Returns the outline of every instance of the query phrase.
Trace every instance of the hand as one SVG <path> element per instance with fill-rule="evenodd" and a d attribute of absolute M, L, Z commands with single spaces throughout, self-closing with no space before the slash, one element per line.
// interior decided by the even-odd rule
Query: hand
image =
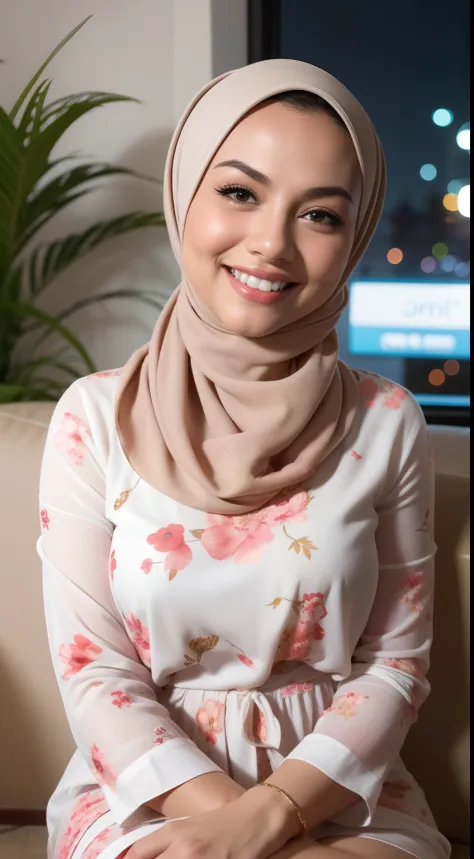
<path fill-rule="evenodd" d="M 137 841 L 128 853 L 126 859 L 199 859 L 266 859 L 285 845 L 290 839 L 299 834 L 299 822 L 291 806 L 271 791 L 256 789 L 247 792 L 241 797 L 218 809 L 181 820 L 171 822 L 157 831 Z"/>

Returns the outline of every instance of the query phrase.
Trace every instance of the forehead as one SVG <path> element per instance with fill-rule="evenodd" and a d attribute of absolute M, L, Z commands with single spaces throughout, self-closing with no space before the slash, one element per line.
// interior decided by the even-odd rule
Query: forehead
<path fill-rule="evenodd" d="M 282 179 L 307 174 L 310 184 L 315 180 L 345 182 L 354 189 L 360 177 L 360 169 L 357 154 L 349 132 L 326 112 L 297 110 L 281 103 L 275 103 L 252 109 L 231 131 L 217 151 L 211 163 L 211 167 L 224 160 L 236 159 L 244 161 L 272 178 Z"/>

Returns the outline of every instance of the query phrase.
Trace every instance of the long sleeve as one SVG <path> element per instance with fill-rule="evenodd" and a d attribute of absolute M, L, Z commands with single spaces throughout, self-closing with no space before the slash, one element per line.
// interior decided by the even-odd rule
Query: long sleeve
<path fill-rule="evenodd" d="M 303 760 L 317 767 L 338 783 L 359 795 L 365 801 L 353 807 L 351 821 L 360 825 L 369 825 L 387 772 L 399 753 L 409 728 L 416 719 L 417 711 L 428 695 L 429 685 L 426 679 L 432 635 L 432 625 L 435 547 L 432 536 L 433 486 L 429 438 L 421 411 L 415 402 L 410 401 L 410 417 L 401 428 L 399 443 L 393 447 L 390 457 L 394 472 L 387 474 L 385 485 L 377 506 L 378 522 L 376 536 L 379 564 L 378 586 L 368 622 L 353 654 L 351 673 L 337 688 L 331 705 L 319 719 L 313 732 L 305 737 L 290 754 L 290 758 Z"/>
<path fill-rule="evenodd" d="M 38 552 L 42 561 L 46 620 L 53 664 L 70 727 L 79 750 L 95 778 L 101 785 L 116 822 L 122 824 L 144 803 L 199 775 L 220 770 L 170 718 L 167 710 L 157 701 L 157 690 L 151 678 L 148 639 L 134 630 L 133 643 L 114 601 L 110 581 L 115 566 L 111 547 L 113 525 L 105 516 L 105 502 L 107 458 L 107 430 L 88 418 L 90 406 L 82 396 L 80 387 L 75 383 L 63 396 L 55 410 L 48 433 L 43 459 L 40 484 L 41 536 L 38 542 Z"/>

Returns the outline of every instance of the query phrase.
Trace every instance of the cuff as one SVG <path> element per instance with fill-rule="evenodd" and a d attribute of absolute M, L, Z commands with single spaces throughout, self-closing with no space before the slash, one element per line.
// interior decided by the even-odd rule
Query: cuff
<path fill-rule="evenodd" d="M 112 814 L 117 825 L 121 825 L 141 806 L 153 799 L 201 775 L 211 772 L 222 772 L 221 768 L 206 756 L 191 740 L 176 738 L 155 747 L 135 761 L 118 778 L 114 789 L 106 785 L 102 788 Z"/>
<path fill-rule="evenodd" d="M 345 825 L 349 825 L 366 826 L 370 825 L 381 790 L 381 784 L 382 774 L 369 771 L 360 759 L 343 744 L 329 736 L 313 733 L 305 737 L 286 758 L 304 761 L 316 767 L 338 784 L 359 795 L 365 804 L 358 803 L 331 819 Z"/>

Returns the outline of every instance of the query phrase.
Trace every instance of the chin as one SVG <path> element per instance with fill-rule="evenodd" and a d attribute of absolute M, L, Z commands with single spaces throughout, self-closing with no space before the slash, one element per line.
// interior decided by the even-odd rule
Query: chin
<path fill-rule="evenodd" d="M 223 328 L 235 335 L 250 338 L 256 338 L 264 336 L 279 326 L 280 315 L 267 308 L 260 307 L 251 309 L 245 308 L 240 312 L 229 312 L 229 308 L 224 309 L 220 308 L 216 308 L 214 312 Z"/>

